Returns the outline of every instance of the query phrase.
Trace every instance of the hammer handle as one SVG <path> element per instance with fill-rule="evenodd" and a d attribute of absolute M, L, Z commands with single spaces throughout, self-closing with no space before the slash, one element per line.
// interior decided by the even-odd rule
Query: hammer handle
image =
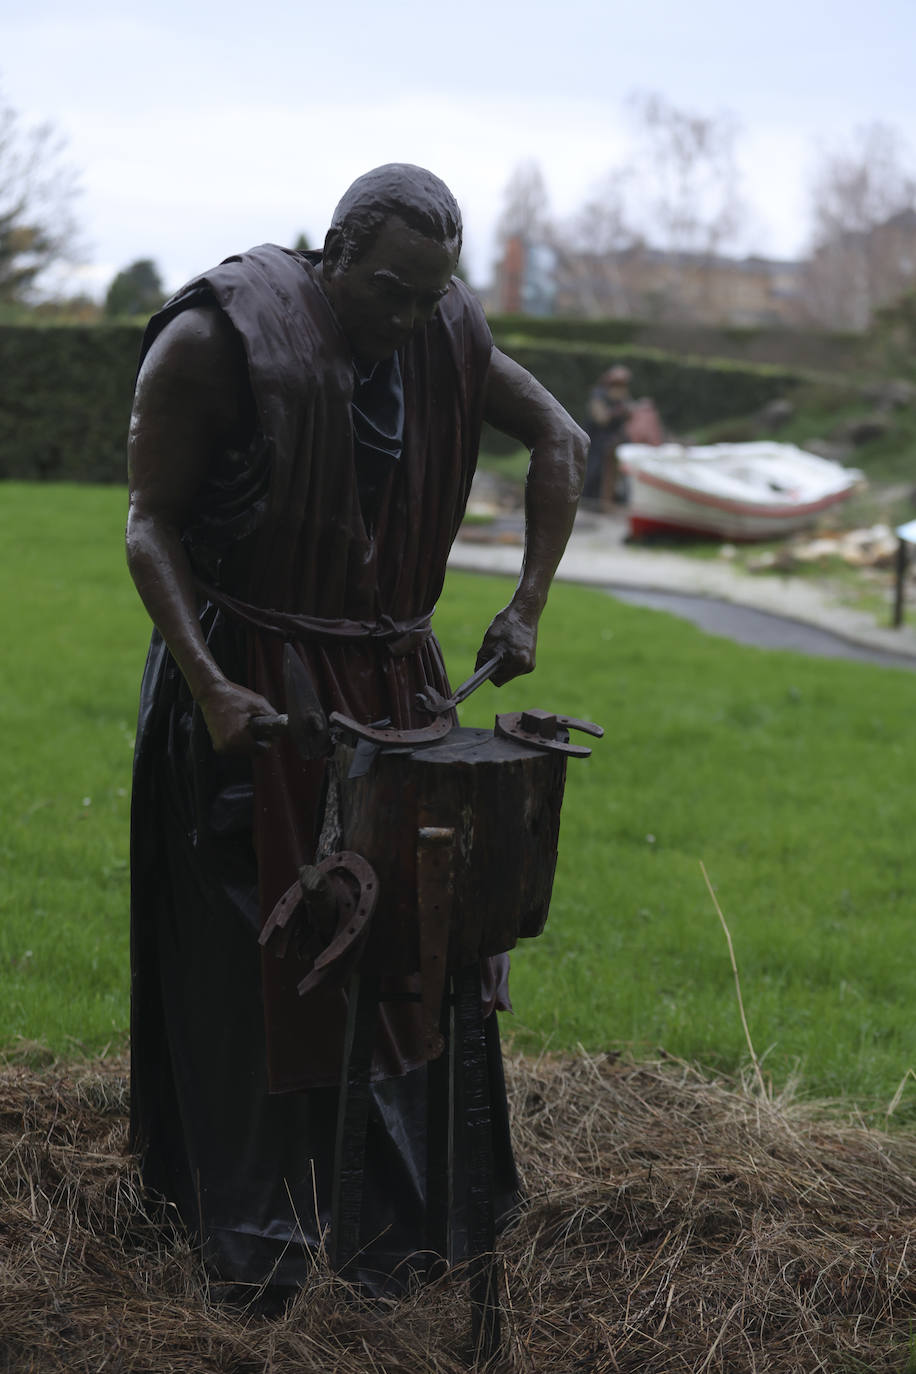
<path fill-rule="evenodd" d="M 250 719 L 249 727 L 253 736 L 259 740 L 271 739 L 283 734 L 288 730 L 289 723 L 288 714 L 282 714 L 254 716 Z"/>

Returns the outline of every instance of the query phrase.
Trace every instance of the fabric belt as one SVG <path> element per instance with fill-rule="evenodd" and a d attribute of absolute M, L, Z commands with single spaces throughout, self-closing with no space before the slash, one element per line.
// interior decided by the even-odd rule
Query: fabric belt
<path fill-rule="evenodd" d="M 198 580 L 198 588 L 208 600 L 231 616 L 255 628 L 296 640 L 320 640 L 350 643 L 369 641 L 382 645 L 393 657 L 402 657 L 424 643 L 431 635 L 432 611 L 407 620 L 398 621 L 385 614 L 374 621 L 360 621 L 343 618 L 328 619 L 257 607 Z"/>

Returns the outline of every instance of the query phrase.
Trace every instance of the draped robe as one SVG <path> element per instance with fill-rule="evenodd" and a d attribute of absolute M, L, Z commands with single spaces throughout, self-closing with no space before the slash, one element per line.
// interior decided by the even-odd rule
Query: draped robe
<path fill-rule="evenodd" d="M 321 816 L 324 764 L 301 762 L 288 740 L 279 741 L 253 763 L 214 755 L 201 715 L 158 632 L 153 633 L 141 694 L 132 811 L 132 1132 L 148 1185 L 176 1204 L 215 1274 L 244 1282 L 301 1283 L 326 1212 L 346 1000 L 340 989 L 296 996 L 302 966 L 258 951 L 259 924 L 314 852 Z M 220 454 L 195 501 L 182 538 L 200 588 L 200 621 L 211 652 L 229 679 L 251 686 L 283 712 L 282 647 L 289 640 L 308 666 L 323 706 L 366 722 L 388 716 L 397 728 L 427 723 L 414 700 L 423 685 L 449 690 L 439 645 L 425 626 L 443 586 L 447 555 L 463 514 L 476 461 L 491 340 L 480 306 L 459 280 L 453 281 L 435 317 L 398 352 L 404 402 L 403 448 L 379 488 L 371 521 L 361 507 L 354 453 L 354 360 L 321 286 L 317 258 L 266 245 L 229 260 L 189 284 L 149 324 L 143 352 L 179 311 L 204 304 L 222 310 L 239 340 L 256 413 L 255 437 Z M 423 1243 L 425 1083 L 418 1005 L 386 1004 L 380 1018 L 367 1163 L 368 1273 L 388 1275 Z M 516 1192 L 495 1024 L 491 1016 L 488 1034 L 497 1123 L 497 1209 L 505 1212 Z M 506 958 L 481 966 L 486 1009 L 507 1005 Z"/>

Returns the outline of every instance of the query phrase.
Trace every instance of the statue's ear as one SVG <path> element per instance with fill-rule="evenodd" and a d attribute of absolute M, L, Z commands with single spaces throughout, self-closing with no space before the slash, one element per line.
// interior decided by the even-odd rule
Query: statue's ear
<path fill-rule="evenodd" d="M 322 269 L 323 275 L 328 276 L 339 268 L 344 245 L 343 235 L 337 228 L 331 228 L 327 232 L 324 242 L 322 257 Z"/>

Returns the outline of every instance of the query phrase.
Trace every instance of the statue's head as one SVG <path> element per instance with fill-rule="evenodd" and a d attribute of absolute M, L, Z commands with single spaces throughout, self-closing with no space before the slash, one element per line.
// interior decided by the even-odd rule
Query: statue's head
<path fill-rule="evenodd" d="M 387 164 L 363 175 L 349 188 L 335 209 L 323 248 L 322 273 L 325 288 L 354 353 L 370 360 L 392 355 L 408 336 L 432 317 L 454 273 L 461 247 L 462 224 L 459 207 L 446 185 L 429 171 L 409 164 Z"/>
<path fill-rule="evenodd" d="M 629 368 L 623 365 L 615 365 L 604 372 L 599 380 L 603 388 L 617 396 L 622 396 L 628 394 L 632 378 L 632 374 Z"/>

